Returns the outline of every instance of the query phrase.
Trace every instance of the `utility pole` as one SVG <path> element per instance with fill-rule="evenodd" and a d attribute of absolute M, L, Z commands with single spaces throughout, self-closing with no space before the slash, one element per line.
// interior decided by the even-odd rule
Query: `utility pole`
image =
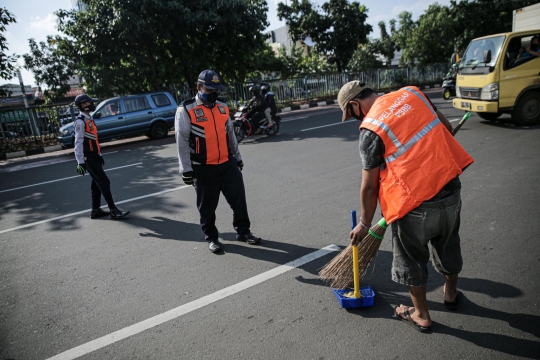
<path fill-rule="evenodd" d="M 31 132 L 32 130 L 32 135 L 36 136 L 40 135 L 29 107 L 28 101 L 23 82 L 22 76 L 20 70 L 17 70 L 17 73 L 20 84 L 22 95 L 23 93 L 23 100 L 30 124 Z"/>

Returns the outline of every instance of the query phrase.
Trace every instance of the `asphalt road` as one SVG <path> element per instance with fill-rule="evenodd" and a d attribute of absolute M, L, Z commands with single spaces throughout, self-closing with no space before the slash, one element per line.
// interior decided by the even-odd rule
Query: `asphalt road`
<path fill-rule="evenodd" d="M 411 303 L 405 287 L 390 281 L 391 245 L 388 233 L 363 285 L 371 285 L 375 292 L 375 306 L 354 310 L 341 309 L 331 290 L 318 280 L 317 271 L 337 254 L 327 249 L 332 244 L 342 247 L 348 244 L 349 211 L 359 209 L 360 161 L 358 154 L 358 121 L 341 123 L 337 106 L 287 113 L 279 136 L 248 139 L 239 146 L 245 163 L 243 172 L 253 232 L 264 239 L 258 247 L 236 242 L 230 209 L 223 198 L 217 210 L 217 224 L 225 249 L 221 255 L 210 254 L 200 230 L 193 187 L 184 186 L 179 175 L 173 135 L 159 141 L 133 141 L 105 148 L 106 165 L 116 203 L 132 212 L 125 221 L 89 220 L 90 176 L 77 176 L 72 153 L 13 162 L 3 167 L 0 176 L 0 358 L 5 359 L 215 359 L 347 359 L 366 358 L 389 359 L 499 359 L 540 357 L 540 250 L 537 231 L 540 218 L 540 140 L 540 127 L 515 127 L 507 115 L 497 122 L 485 122 L 474 114 L 455 136 L 476 161 L 461 176 L 463 205 L 461 231 L 464 266 L 458 287 L 466 294 L 460 311 L 450 312 L 443 307 L 442 277 L 429 267 L 428 299 L 433 323 L 433 334 L 422 334 L 391 317 L 394 305 Z M 435 91 L 428 94 L 455 126 L 462 115 Z"/>

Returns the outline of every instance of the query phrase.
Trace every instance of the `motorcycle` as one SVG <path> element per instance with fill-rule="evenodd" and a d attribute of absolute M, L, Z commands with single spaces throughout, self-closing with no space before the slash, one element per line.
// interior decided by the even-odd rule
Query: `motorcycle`
<path fill-rule="evenodd" d="M 235 135 L 239 144 L 245 137 L 247 137 L 254 135 L 254 127 L 252 123 L 250 118 L 247 117 L 247 112 L 238 111 L 235 115 L 235 119 L 233 123 Z M 264 133 L 269 136 L 274 136 L 279 132 L 281 120 L 280 116 L 275 115 L 271 117 L 274 125 L 268 128 L 268 121 L 266 117 L 261 120 L 259 128 L 262 130 L 260 134 Z"/>
<path fill-rule="evenodd" d="M 456 85 L 457 65 L 455 64 L 450 71 L 443 80 L 442 86 L 443 92 L 443 97 L 445 100 L 449 100 L 451 96 L 456 96 Z"/>

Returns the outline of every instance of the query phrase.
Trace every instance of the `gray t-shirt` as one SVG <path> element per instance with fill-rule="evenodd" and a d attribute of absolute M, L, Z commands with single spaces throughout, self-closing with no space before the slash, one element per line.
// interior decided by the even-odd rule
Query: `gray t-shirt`
<path fill-rule="evenodd" d="M 363 169 L 367 170 L 379 167 L 385 163 L 384 157 L 385 147 L 381 138 L 375 133 L 367 129 L 361 129 L 359 140 L 359 151 L 363 166 Z M 431 202 L 441 200 L 458 192 L 461 188 L 461 184 L 458 176 L 457 176 L 444 186 L 439 193 L 427 201 Z M 434 110 L 437 111 L 437 107 L 431 103 L 428 97 L 429 101 Z"/>

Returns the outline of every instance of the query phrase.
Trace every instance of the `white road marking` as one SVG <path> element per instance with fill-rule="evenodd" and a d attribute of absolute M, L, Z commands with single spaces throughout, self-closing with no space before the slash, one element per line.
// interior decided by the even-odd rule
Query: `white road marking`
<path fill-rule="evenodd" d="M 340 250 L 340 248 L 332 244 L 307 255 L 238 283 L 173 309 L 117 331 L 71 349 L 50 358 L 48 360 L 63 360 L 74 359 L 92 352 L 124 339 L 132 336 L 196 310 L 247 289 L 299 267 L 328 254 L 334 251 Z"/>
<path fill-rule="evenodd" d="M 79 178 L 82 176 L 80 175 L 75 175 L 77 176 L 73 176 L 54 180 L 44 182 L 25 186 L 9 189 L 5 190 L 1 190 L 0 193 L 18 190 L 35 186 L 51 183 L 66 180 L 68 179 Z M 110 171 L 119 169 L 138 165 L 142 164 L 142 162 L 138 163 L 137 163 L 119 167 L 107 169 L 104 171 Z"/>
<path fill-rule="evenodd" d="M 302 117 L 290 118 L 286 120 L 282 120 L 281 122 L 287 122 L 301 119 L 305 119 L 309 117 L 307 116 Z"/>
<path fill-rule="evenodd" d="M 454 122 L 459 121 L 463 118 L 460 118 L 456 119 L 449 119 L 449 122 Z"/>
<path fill-rule="evenodd" d="M 0 231 L 0 234 L 9 232 L 37 225 L 65 218 L 74 216 L 85 213 L 90 213 L 91 209 L 84 210 L 56 217 L 35 222 L 3 230 Z M 115 204 L 121 204 L 130 202 L 150 197 L 159 195 L 178 190 L 188 187 L 192 187 L 189 185 L 184 185 L 175 188 L 142 196 L 129 199 L 118 202 Z M 102 208 L 107 205 L 103 205 Z"/>
<path fill-rule="evenodd" d="M 310 128 L 301 130 L 302 131 L 308 131 L 321 128 L 332 126 L 339 125 L 346 123 L 353 122 L 357 120 L 349 120 L 347 121 L 338 123 L 330 124 L 322 126 Z"/>
<path fill-rule="evenodd" d="M 48 165 L 52 165 L 65 162 L 72 161 L 77 161 L 74 159 L 61 160 L 53 159 L 48 159 L 50 160 L 46 160 L 38 162 L 26 164 L 19 165 L 8 168 L 4 171 L 2 172 L 12 172 L 39 167 Z M 116 153 L 119 151 L 111 151 L 113 152 L 102 153 L 102 155 L 106 155 L 114 153 Z"/>

